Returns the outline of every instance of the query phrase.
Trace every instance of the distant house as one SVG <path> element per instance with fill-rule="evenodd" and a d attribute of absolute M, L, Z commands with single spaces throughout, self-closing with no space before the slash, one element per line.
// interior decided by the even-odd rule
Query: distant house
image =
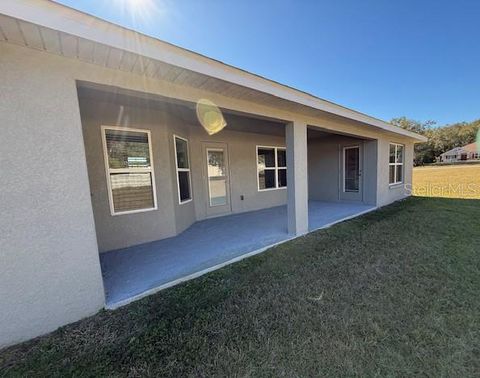
<path fill-rule="evenodd" d="M 450 150 L 445 152 L 439 156 L 438 160 L 441 162 L 450 163 L 461 161 L 480 160 L 480 154 L 478 149 L 476 143 L 472 143 L 461 147 L 456 147 Z"/>

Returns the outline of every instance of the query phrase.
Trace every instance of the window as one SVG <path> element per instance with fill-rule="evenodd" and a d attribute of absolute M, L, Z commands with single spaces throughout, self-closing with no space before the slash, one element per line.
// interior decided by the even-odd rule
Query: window
<path fill-rule="evenodd" d="M 258 190 L 267 190 L 283 188 L 287 187 L 287 172 L 286 153 L 286 149 L 282 147 L 267 147 L 257 146 L 257 168 Z"/>
<path fill-rule="evenodd" d="M 399 144 L 392 143 L 390 144 L 389 165 L 389 183 L 390 185 L 402 183 L 403 181 L 403 174 L 404 152 L 404 146 Z"/>
<path fill-rule="evenodd" d="M 102 130 L 105 166 L 111 215 L 116 215 L 157 209 L 152 157 L 150 131 L 125 128 L 109 127 L 103 126 Z"/>
<path fill-rule="evenodd" d="M 174 135 L 175 155 L 177 177 L 177 181 L 179 201 L 180 204 L 188 202 L 192 200 L 191 191 L 191 187 L 190 168 L 188 146 L 188 141 L 185 139 Z"/>

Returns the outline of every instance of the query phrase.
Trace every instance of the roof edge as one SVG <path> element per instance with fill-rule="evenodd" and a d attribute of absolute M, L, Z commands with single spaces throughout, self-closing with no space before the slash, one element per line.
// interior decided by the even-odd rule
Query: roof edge
<path fill-rule="evenodd" d="M 82 38 L 157 60 L 186 69 L 265 93 L 286 100 L 353 120 L 422 142 L 428 140 L 424 136 L 402 129 L 387 122 L 320 98 L 308 93 L 222 62 L 158 39 L 121 26 L 51 0 L 17 0 L 13 2 L 0 2 L 0 13 L 28 22 L 63 32 Z"/>

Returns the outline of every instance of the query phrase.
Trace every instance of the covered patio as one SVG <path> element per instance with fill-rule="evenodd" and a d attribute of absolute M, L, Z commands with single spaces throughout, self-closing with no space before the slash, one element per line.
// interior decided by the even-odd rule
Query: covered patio
<path fill-rule="evenodd" d="M 100 255 L 107 304 L 107 308 L 115 308 L 158 290 L 168 287 L 262 251 L 269 247 L 295 237 L 287 232 L 287 206 L 279 206 L 271 208 L 198 221 L 178 236 L 118 250 L 106 252 Z M 309 201 L 309 230 L 314 231 L 373 210 L 375 206 L 352 202 L 339 202 Z"/>

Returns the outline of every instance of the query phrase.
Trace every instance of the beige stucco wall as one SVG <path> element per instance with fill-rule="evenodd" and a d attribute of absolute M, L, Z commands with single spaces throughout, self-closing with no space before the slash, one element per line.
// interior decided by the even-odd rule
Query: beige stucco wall
<path fill-rule="evenodd" d="M 365 204 L 372 205 L 377 205 L 378 192 L 377 181 L 377 176 L 378 140 L 365 140 L 363 146 L 363 157 L 364 161 L 363 180 L 363 200 Z"/>
<path fill-rule="evenodd" d="M 169 153 L 170 146 L 169 127 L 176 120 L 164 113 L 150 109 L 125 106 L 122 112 L 123 116 L 119 125 L 117 123 L 120 110 L 120 105 L 84 99 L 80 98 L 80 104 L 90 187 L 91 198 L 97 233 L 98 247 L 101 252 L 174 236 L 176 232 L 176 226 L 174 214 L 174 187 L 172 180 L 171 168 L 174 164 Z M 157 197 L 157 210 L 137 213 L 112 216 L 110 212 L 103 150 L 101 129 L 102 125 L 110 126 L 120 126 L 150 130 Z"/>
<path fill-rule="evenodd" d="M 378 155 L 377 168 L 378 172 L 377 179 L 377 190 L 378 194 L 377 201 L 377 206 L 384 206 L 395 201 L 403 199 L 409 196 L 412 183 L 413 162 L 414 154 L 413 143 L 407 139 L 399 138 L 397 137 L 381 136 L 378 142 Z M 404 183 L 392 186 L 389 185 L 389 164 L 389 147 L 390 143 L 395 143 L 404 144 L 405 146 Z"/>
<path fill-rule="evenodd" d="M 30 57 L 29 50 L 13 47 L 0 42 L 0 167 L 0 347 L 27 339 L 53 330 L 58 327 L 94 313 L 104 306 L 104 296 L 89 191 L 78 104 L 74 79 L 58 72 L 55 68 Z"/>
<path fill-rule="evenodd" d="M 210 137 L 199 124 L 187 123 L 171 112 L 145 107 L 138 107 L 80 97 L 80 105 L 92 203 L 95 220 L 99 250 L 102 252 L 170 237 L 182 232 L 194 222 L 207 217 L 208 195 L 205 175 L 206 165 L 204 143 L 221 143 L 227 146 L 229 158 L 231 213 L 237 213 L 286 204 L 286 189 L 281 189 L 262 192 L 257 190 L 256 145 L 285 146 L 285 137 L 226 130 Z M 101 130 L 101 125 L 126 127 L 149 130 L 151 134 L 158 210 L 112 216 L 110 212 L 107 188 Z M 174 149 L 174 135 L 186 138 L 189 144 L 193 201 L 179 205 L 176 177 Z M 226 128 L 236 126 L 231 124 Z"/>
<path fill-rule="evenodd" d="M 188 146 L 190 162 L 191 165 L 191 155 L 190 134 L 188 125 L 183 121 L 177 118 L 173 118 L 171 123 L 167 125 L 169 130 L 167 140 L 170 163 L 170 172 L 172 187 L 172 202 L 174 210 L 173 218 L 175 222 L 175 232 L 177 235 L 185 230 L 196 221 L 194 188 L 191 189 L 192 201 L 180 204 L 179 201 L 178 185 L 176 175 L 175 158 L 174 135 L 187 139 L 189 141 Z M 191 177 L 192 186 L 193 188 L 193 181 Z M 167 116 L 172 116 L 172 114 L 167 114 Z M 193 170 L 191 166 L 191 176 Z"/>
<path fill-rule="evenodd" d="M 221 107 L 288 121 L 295 121 L 296 125 L 314 125 L 339 132 L 377 139 L 377 205 L 383 205 L 405 196 L 404 188 L 389 188 L 388 183 L 388 142 L 393 141 L 406 144 L 405 182 L 411 182 L 413 147 L 411 142 L 356 122 L 329 116 L 321 119 L 274 108 L 251 101 L 234 99 L 217 94 L 151 79 L 146 79 L 132 73 L 103 67 L 2 42 L 0 46 L 0 125 L 2 134 L 0 154 L 1 173 L 0 232 L 0 346 L 9 344 L 51 331 L 57 327 L 94 313 L 103 306 L 104 299 L 80 116 L 76 88 L 76 79 L 193 101 L 206 96 Z M 238 212 L 285 203 L 286 191 L 254 194 L 256 181 L 250 177 L 257 173 L 249 168 L 255 156 L 254 144 L 278 144 L 264 134 L 254 141 L 245 136 L 226 133 L 215 137 L 228 143 L 232 170 L 232 208 Z M 194 219 L 203 219 L 202 201 L 195 200 L 190 207 L 179 208 L 175 203 L 175 184 L 170 173 L 166 179 L 164 212 L 177 214 L 174 224 L 170 219 L 156 219 L 149 231 L 148 237 L 158 230 L 155 222 L 162 222 L 164 236 L 182 230 Z M 204 137 L 191 133 L 192 175 L 195 182 L 201 182 L 201 170 L 194 165 L 201 153 L 199 143 Z M 161 136 L 174 131 L 160 131 L 157 148 L 170 152 L 155 168 L 172 172 L 170 137 L 165 142 Z M 194 198 L 202 198 L 202 185 L 195 184 Z M 295 161 L 299 173 L 307 166 L 305 162 Z M 118 239 L 104 247 L 113 246 L 126 241 Z M 303 183 L 297 187 L 299 191 L 307 191 Z M 297 212 L 296 218 L 306 217 L 305 213 Z M 239 201 L 240 193 L 245 195 L 246 201 Z M 119 232 L 127 226 L 119 224 Z M 307 196 L 300 193 L 298 198 Z"/>
<path fill-rule="evenodd" d="M 407 197 L 412 184 L 413 154 L 413 143 L 407 139 L 387 136 L 379 134 L 377 140 L 364 140 L 362 145 L 363 149 L 363 202 L 374 205 L 382 206 Z M 310 199 L 318 200 L 339 201 L 340 166 L 340 147 L 359 140 L 342 136 L 330 136 L 327 137 L 309 140 L 308 146 L 309 192 Z M 404 180 L 402 184 L 389 186 L 389 143 L 397 143 L 405 145 Z"/>
<path fill-rule="evenodd" d="M 376 169 L 376 159 L 372 165 L 372 160 L 366 158 L 368 153 L 367 150 L 366 141 L 356 138 L 331 134 L 333 135 L 320 138 L 310 138 L 308 142 L 308 159 L 309 181 L 309 198 L 313 200 L 334 201 L 343 200 L 340 196 L 341 184 L 341 152 L 343 147 L 353 145 L 361 145 L 362 148 L 363 170 L 362 182 L 363 202 L 367 202 L 375 188 L 376 182 L 376 175 L 371 171 Z"/>
<path fill-rule="evenodd" d="M 366 140 L 350 137 L 338 135 L 332 135 L 321 138 L 310 138 L 308 145 L 309 194 L 309 198 L 313 200 L 334 201 L 341 201 L 341 190 L 342 186 L 341 181 L 342 168 L 341 163 L 341 155 L 343 147 L 353 145 L 361 145 L 362 151 L 362 202 L 373 205 L 377 204 L 377 140 Z"/>
<path fill-rule="evenodd" d="M 308 145 L 309 199 L 313 200 L 338 201 L 339 197 L 338 184 L 340 179 L 339 176 L 339 146 L 334 137 L 327 137 L 325 138 L 309 140 Z"/>
<path fill-rule="evenodd" d="M 208 195 L 206 182 L 204 178 L 206 161 L 203 147 L 204 143 L 212 142 L 225 143 L 228 149 L 230 168 L 230 192 L 232 212 L 237 213 L 282 205 L 286 204 L 287 193 L 286 189 L 263 191 L 258 191 L 257 178 L 256 145 L 285 147 L 285 137 L 225 130 L 216 135 L 208 136 L 198 127 L 192 126 L 190 130 L 192 175 L 197 220 L 207 217 L 206 209 Z M 243 194 L 245 200 L 240 200 Z"/>

